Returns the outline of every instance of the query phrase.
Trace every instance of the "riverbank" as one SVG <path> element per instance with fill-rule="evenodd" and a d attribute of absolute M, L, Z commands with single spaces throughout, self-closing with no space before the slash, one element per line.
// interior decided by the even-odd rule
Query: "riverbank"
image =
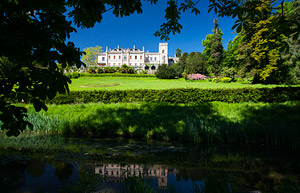
<path fill-rule="evenodd" d="M 300 110 L 300 102 L 270 103 L 238 103 L 209 102 L 198 104 L 179 104 L 157 103 L 122 103 L 108 104 L 96 103 L 72 105 L 49 105 L 48 111 L 39 113 L 35 112 L 32 106 L 27 105 L 29 117 L 28 120 L 34 124 L 34 133 L 55 134 L 77 137 L 115 137 L 120 136 L 134 138 L 158 139 L 160 140 L 186 142 L 194 144 L 228 144 L 251 145 L 260 145 L 296 148 L 300 148 L 300 122 L 299 118 Z"/>
<path fill-rule="evenodd" d="M 62 192 L 81 192 L 82 188 L 96 187 L 93 191 L 84 191 L 86 192 L 105 191 L 118 193 L 125 192 L 128 180 L 132 180 L 132 188 L 143 187 L 138 185 L 149 183 L 150 192 L 160 192 L 164 191 L 186 193 L 196 189 L 193 183 L 199 187 L 198 192 L 227 192 L 229 186 L 231 192 L 250 192 L 256 190 L 263 192 L 286 192 L 280 190 L 288 190 L 292 193 L 299 192 L 299 160 L 298 151 L 275 148 L 269 148 L 260 146 L 250 147 L 204 145 L 194 146 L 186 146 L 158 141 L 149 142 L 124 139 L 101 139 L 65 138 L 57 136 L 23 135 L 19 137 L 5 138 L 10 141 L 7 146 L 17 139 L 22 148 L 18 149 L 3 149 L 0 144 L 0 187 L 3 192 L 34 192 L 38 191 L 55 193 Z M 177 191 L 170 191 L 172 187 Z M 39 149 L 42 145 L 44 149 Z M 132 193 L 136 191 L 126 191 Z"/>

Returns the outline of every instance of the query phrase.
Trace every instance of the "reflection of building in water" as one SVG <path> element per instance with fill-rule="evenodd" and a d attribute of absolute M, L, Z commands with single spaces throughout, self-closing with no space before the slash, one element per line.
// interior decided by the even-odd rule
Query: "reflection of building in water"
<path fill-rule="evenodd" d="M 158 183 L 159 187 L 167 187 L 167 183 L 168 169 L 164 168 L 160 167 L 162 166 L 156 165 L 154 167 L 148 168 L 147 173 L 147 177 L 151 177 L 158 178 Z"/>
<path fill-rule="evenodd" d="M 129 176 L 143 176 L 149 178 L 157 178 L 158 180 L 158 187 L 163 188 L 167 187 L 167 179 L 168 173 L 170 173 L 168 169 L 163 167 L 159 165 L 153 165 L 155 166 L 149 168 L 145 168 L 143 165 L 133 164 L 122 166 L 119 164 L 96 164 L 95 167 L 95 174 L 99 174 L 102 177 L 104 177 L 111 181 L 119 182 L 121 180 Z"/>
<path fill-rule="evenodd" d="M 119 164 L 96 164 L 95 169 L 95 174 L 99 174 L 100 176 L 108 178 L 118 178 L 132 176 L 136 176 L 143 175 L 143 166 L 140 166 L 136 164 L 133 164 L 122 166 Z"/>

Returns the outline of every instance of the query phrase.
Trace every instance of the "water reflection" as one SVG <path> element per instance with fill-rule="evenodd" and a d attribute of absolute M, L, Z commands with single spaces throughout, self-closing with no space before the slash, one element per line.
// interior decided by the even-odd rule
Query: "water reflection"
<path fill-rule="evenodd" d="M 100 155 L 96 153 L 81 151 L 72 153 L 46 154 L 34 153 L 30 155 L 22 155 L 11 152 L 4 152 L 0 150 L 0 193 L 78 193 L 87 190 L 91 192 L 108 192 L 119 193 L 123 192 L 127 182 L 146 186 L 147 184 L 156 192 L 169 192 L 173 188 L 179 193 L 199 192 L 204 193 L 224 192 L 233 193 L 270 193 L 300 193 L 300 161 L 297 150 L 293 152 L 264 149 L 229 148 L 225 147 L 219 148 L 211 146 L 207 148 L 197 149 L 188 149 L 171 151 L 172 147 L 163 151 L 151 151 L 152 146 L 140 144 L 134 144 L 134 149 L 132 144 L 112 144 L 106 145 L 107 151 Z M 140 153 L 138 155 L 134 154 L 135 150 Z M 85 149 L 93 149 L 87 145 Z M 137 177 L 130 181 L 131 177 Z M 128 153 L 129 148 L 132 152 Z M 140 151 L 145 148 L 144 152 Z M 152 152 L 147 154 L 145 152 Z"/>
<path fill-rule="evenodd" d="M 144 165 L 134 164 L 130 164 L 122 166 L 119 164 L 95 164 L 95 174 L 99 174 L 102 178 L 109 180 L 107 181 L 121 182 L 125 179 L 133 176 L 146 178 L 151 179 L 157 179 L 158 181 L 158 187 L 161 188 L 167 188 L 168 184 L 168 175 L 172 174 L 176 175 L 176 169 L 170 170 L 169 171 L 166 167 L 159 165 L 155 165 L 152 167 L 145 167 Z"/>

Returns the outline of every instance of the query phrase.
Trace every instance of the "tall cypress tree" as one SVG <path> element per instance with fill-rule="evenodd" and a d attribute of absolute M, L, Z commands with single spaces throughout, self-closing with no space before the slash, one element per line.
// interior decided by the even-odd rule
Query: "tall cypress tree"
<path fill-rule="evenodd" d="M 205 47 L 203 53 L 205 58 L 206 58 L 209 68 L 210 73 L 212 73 L 216 75 L 219 75 L 221 71 L 222 67 L 222 63 L 224 58 L 224 49 L 222 43 L 222 37 L 223 33 L 219 28 L 218 20 L 216 19 L 214 19 L 214 21 L 213 34 L 209 34 L 207 35 L 205 40 L 202 41 L 202 45 Z"/>

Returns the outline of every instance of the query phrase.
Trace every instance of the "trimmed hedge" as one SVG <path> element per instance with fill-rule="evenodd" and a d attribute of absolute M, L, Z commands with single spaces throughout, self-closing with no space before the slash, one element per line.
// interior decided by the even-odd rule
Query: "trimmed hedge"
<path fill-rule="evenodd" d="M 92 103 L 101 102 L 105 103 L 124 102 L 165 102 L 178 104 L 179 103 L 193 103 L 217 101 L 232 103 L 241 102 L 276 102 L 295 101 L 300 100 L 300 87 L 277 87 L 275 88 L 249 88 L 227 89 L 172 89 L 162 90 L 144 89 L 136 90 L 118 90 L 108 91 L 104 90 L 92 91 L 72 91 L 68 94 L 58 95 L 49 103 L 56 104 Z"/>
<path fill-rule="evenodd" d="M 156 77 L 155 75 L 151 74 L 129 74 L 123 73 L 125 74 L 119 73 L 102 73 L 98 74 L 86 73 L 80 73 L 80 77 Z"/>

